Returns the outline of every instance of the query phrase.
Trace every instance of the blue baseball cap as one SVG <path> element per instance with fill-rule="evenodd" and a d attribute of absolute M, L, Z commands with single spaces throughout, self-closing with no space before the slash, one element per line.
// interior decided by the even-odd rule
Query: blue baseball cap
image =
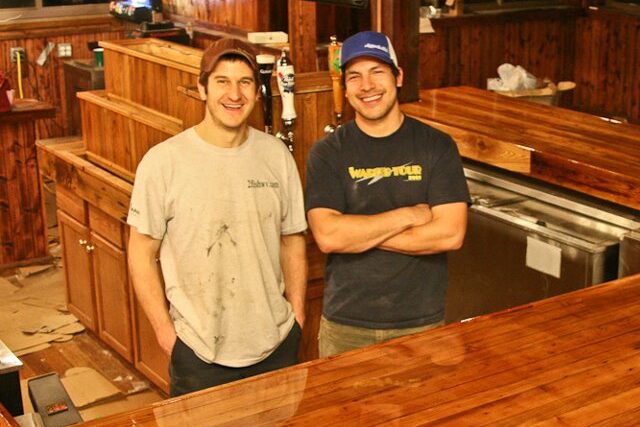
<path fill-rule="evenodd" d="M 376 58 L 398 69 L 398 63 L 396 54 L 389 38 L 385 35 L 381 33 L 372 31 L 362 31 L 344 40 L 341 48 L 340 57 L 340 66 L 343 71 L 349 61 L 358 57 L 367 56 Z"/>

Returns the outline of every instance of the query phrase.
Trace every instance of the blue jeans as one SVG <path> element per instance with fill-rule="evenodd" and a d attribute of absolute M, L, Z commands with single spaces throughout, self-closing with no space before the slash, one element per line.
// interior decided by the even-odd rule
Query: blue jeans
<path fill-rule="evenodd" d="M 444 325 L 444 320 L 434 323 L 417 327 L 396 329 L 372 329 L 341 324 L 329 320 L 322 316 L 320 324 L 319 335 L 319 357 L 326 357 L 363 347 L 386 341 L 403 336 L 416 333 Z"/>
<path fill-rule="evenodd" d="M 196 356 L 191 349 L 178 338 L 172 352 L 170 366 L 170 396 L 172 397 L 230 382 L 293 365 L 298 363 L 298 349 L 302 332 L 300 327 L 296 321 L 292 329 L 286 338 L 275 351 L 264 360 L 253 365 L 240 368 L 227 367 L 218 364 L 205 362 Z"/>

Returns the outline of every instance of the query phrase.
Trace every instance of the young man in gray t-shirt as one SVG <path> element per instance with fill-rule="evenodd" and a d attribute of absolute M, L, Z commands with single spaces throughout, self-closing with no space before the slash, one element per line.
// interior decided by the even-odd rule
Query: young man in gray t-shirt
<path fill-rule="evenodd" d="M 136 295 L 152 325 L 161 348 L 170 356 L 170 394 L 174 396 L 243 378 L 296 363 L 303 322 L 307 271 L 304 232 L 306 227 L 301 186 L 295 162 L 285 146 L 275 138 L 248 126 L 247 119 L 256 102 L 258 90 L 257 68 L 251 47 L 236 39 L 221 39 L 206 50 L 202 59 L 198 90 L 207 106 L 203 122 L 151 148 L 138 166 L 128 219 L 130 225 L 129 262 Z M 155 261 L 159 252 L 161 271 Z"/>

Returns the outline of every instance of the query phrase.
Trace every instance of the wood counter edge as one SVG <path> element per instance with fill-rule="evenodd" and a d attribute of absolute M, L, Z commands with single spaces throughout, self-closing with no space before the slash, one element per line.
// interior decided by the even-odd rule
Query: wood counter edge
<path fill-rule="evenodd" d="M 85 200 L 93 204 L 120 221 L 126 223 L 133 185 L 83 158 L 86 153 L 82 144 L 81 140 L 70 138 L 54 139 L 37 141 L 38 164 L 40 169 L 40 173 L 69 188 Z"/>

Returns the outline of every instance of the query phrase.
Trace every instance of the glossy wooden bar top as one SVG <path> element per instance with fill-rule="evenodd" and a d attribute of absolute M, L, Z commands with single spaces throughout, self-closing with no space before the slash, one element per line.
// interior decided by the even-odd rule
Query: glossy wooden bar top
<path fill-rule="evenodd" d="M 290 368 L 165 401 L 131 412 L 88 423 L 93 426 L 210 426 L 217 425 L 246 426 L 269 425 L 321 426 L 328 425 L 449 425 L 454 426 L 539 425 L 637 425 L 640 413 L 640 275 L 623 279 L 461 323 L 456 323 L 423 333 L 325 359 L 320 359 Z"/>
<path fill-rule="evenodd" d="M 401 105 L 404 112 L 450 134 L 456 140 L 462 156 L 523 174 L 635 209 L 640 209 L 640 126 L 610 123 L 594 116 L 570 110 L 514 99 L 480 89 L 468 87 L 450 87 L 420 91 L 420 101 Z"/>

